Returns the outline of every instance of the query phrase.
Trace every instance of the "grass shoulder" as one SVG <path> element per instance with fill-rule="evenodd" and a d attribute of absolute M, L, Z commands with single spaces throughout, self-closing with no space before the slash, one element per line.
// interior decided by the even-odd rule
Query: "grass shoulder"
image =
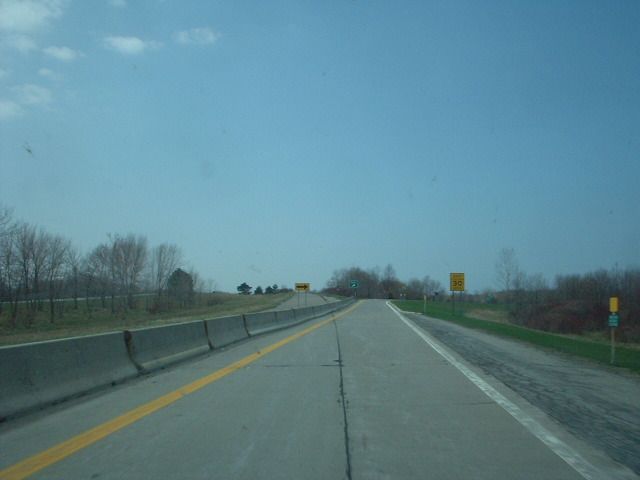
<path fill-rule="evenodd" d="M 494 321 L 472 317 L 469 313 L 481 309 L 489 311 L 495 306 L 497 311 L 504 307 L 478 304 L 456 304 L 456 309 L 454 313 L 450 303 L 432 303 L 427 305 L 427 316 L 449 321 L 465 327 L 479 330 L 504 337 L 511 338 L 547 348 L 574 355 L 608 365 L 610 361 L 610 345 L 600 340 L 591 339 L 557 334 L 527 328 L 500 321 Z M 634 346 L 616 345 L 616 351 L 615 366 L 627 368 L 636 372 L 640 372 L 640 350 Z M 392 302 L 399 308 L 409 312 L 424 313 L 424 305 L 422 301 L 416 300 L 400 300 Z"/>
<path fill-rule="evenodd" d="M 86 335 L 136 328 L 176 323 L 249 313 L 273 309 L 291 297 L 292 292 L 269 295 L 242 295 L 227 293 L 200 294 L 194 301 L 192 305 L 182 308 L 161 309 L 157 311 L 152 307 L 157 299 L 153 296 L 135 298 L 136 308 L 123 308 L 121 305 L 112 313 L 109 298 L 104 305 L 100 299 L 81 300 L 76 310 L 70 302 L 61 302 L 56 308 L 63 310 L 51 324 L 46 307 L 33 313 L 28 326 L 21 322 L 14 327 L 10 326 L 7 311 L 0 318 L 0 345 L 8 345 Z M 27 309 L 28 305 L 21 305 L 22 309 Z"/>

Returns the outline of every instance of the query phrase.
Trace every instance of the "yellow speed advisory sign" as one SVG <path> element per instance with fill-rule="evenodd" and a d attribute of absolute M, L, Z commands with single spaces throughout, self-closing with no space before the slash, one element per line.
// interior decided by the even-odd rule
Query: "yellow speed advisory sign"
<path fill-rule="evenodd" d="M 465 273 L 450 273 L 450 291 L 465 291 Z"/>

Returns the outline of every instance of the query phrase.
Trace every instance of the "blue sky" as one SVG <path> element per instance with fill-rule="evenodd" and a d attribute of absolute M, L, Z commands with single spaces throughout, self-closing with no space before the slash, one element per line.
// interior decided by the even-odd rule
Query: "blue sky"
<path fill-rule="evenodd" d="M 470 291 L 495 286 L 495 262 L 500 248 L 513 247 L 525 272 L 553 276 L 614 267 L 639 266 L 640 238 L 640 3 L 635 1 L 449 2 L 249 2 L 0 0 L 0 203 L 13 207 L 15 216 L 70 238 L 85 252 L 106 239 L 106 233 L 145 234 L 151 245 L 172 242 L 183 248 L 187 264 L 228 291 L 243 281 L 256 285 L 310 281 L 314 288 L 324 286 L 334 269 L 356 265 L 365 268 L 393 264 L 401 280 L 428 274 L 446 284 L 449 271 L 465 271 Z"/>

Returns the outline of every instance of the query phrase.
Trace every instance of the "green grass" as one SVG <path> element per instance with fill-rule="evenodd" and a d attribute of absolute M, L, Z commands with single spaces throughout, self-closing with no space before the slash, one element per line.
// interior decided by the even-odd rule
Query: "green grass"
<path fill-rule="evenodd" d="M 452 312 L 451 304 L 441 303 L 427 303 L 427 315 L 433 317 L 449 321 L 465 327 L 481 330 L 492 334 L 515 339 L 577 356 L 601 363 L 610 364 L 610 345 L 606 343 L 593 341 L 585 339 L 555 334 L 504 323 L 488 321 L 469 317 L 466 312 L 480 308 L 480 304 L 456 304 L 456 312 Z M 640 372 L 640 349 L 616 345 L 615 366 L 627 368 L 636 372 Z M 405 311 L 423 313 L 423 301 L 405 300 L 407 301 L 392 301 L 396 306 Z M 494 305 L 484 305 L 488 309 L 505 307 Z"/>
<path fill-rule="evenodd" d="M 57 310 L 54 323 L 49 322 L 49 303 L 43 303 L 41 311 L 36 311 L 31 326 L 26 326 L 27 304 L 19 305 L 18 325 L 13 328 L 9 323 L 9 306 L 5 305 L 0 320 L 0 345 L 6 345 L 92 334 L 149 326 L 226 316 L 272 309 L 292 296 L 292 292 L 272 295 L 242 295 L 223 293 L 201 294 L 197 297 L 193 306 L 186 308 L 174 308 L 170 310 L 154 313 L 148 311 L 156 298 L 152 297 L 136 297 L 136 309 L 118 308 L 115 314 L 111 312 L 110 299 L 106 299 L 106 308 L 102 307 L 101 299 L 93 299 L 88 302 L 79 299 L 78 309 L 73 309 L 73 302 L 66 301 L 56 305 Z"/>

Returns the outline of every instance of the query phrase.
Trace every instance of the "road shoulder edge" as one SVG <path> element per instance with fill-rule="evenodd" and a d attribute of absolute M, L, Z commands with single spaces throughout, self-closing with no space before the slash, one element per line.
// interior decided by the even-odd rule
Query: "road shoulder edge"
<path fill-rule="evenodd" d="M 616 479 L 627 480 L 640 478 L 627 467 L 614 461 L 603 452 L 592 447 L 566 430 L 563 426 L 494 377 L 483 372 L 477 367 L 467 361 L 451 349 L 440 342 L 413 322 L 411 318 L 412 312 L 404 312 L 390 302 L 386 302 L 387 306 L 411 329 L 424 340 L 427 345 L 439 354 L 489 397 L 584 478 L 590 480 L 603 479 Z"/>

